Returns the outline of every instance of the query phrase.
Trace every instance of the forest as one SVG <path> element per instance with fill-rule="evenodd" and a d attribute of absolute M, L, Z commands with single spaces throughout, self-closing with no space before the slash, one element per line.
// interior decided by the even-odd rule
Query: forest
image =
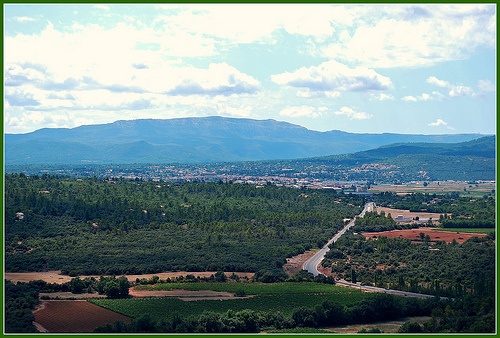
<path fill-rule="evenodd" d="M 271 184 L 260 186 L 222 182 L 205 183 L 201 182 L 177 183 L 117 179 L 119 180 L 89 178 L 79 179 L 46 175 L 27 176 L 23 174 L 5 175 L 5 269 L 10 272 L 23 271 L 62 270 L 64 274 L 76 275 L 107 274 L 111 275 L 153 273 L 163 271 L 254 271 L 280 269 L 288 258 L 313 248 L 322 247 L 344 224 L 344 219 L 353 217 L 361 211 L 365 202 L 365 197 L 339 194 L 331 190 L 311 190 L 279 187 Z"/>

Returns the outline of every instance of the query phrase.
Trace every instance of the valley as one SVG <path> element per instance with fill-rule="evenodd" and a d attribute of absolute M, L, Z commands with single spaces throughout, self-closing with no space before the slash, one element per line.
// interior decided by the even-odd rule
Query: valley
<path fill-rule="evenodd" d="M 491 315 L 497 310 L 491 303 L 494 287 L 496 224 L 495 137 L 480 137 L 457 143 L 396 143 L 347 154 L 293 159 L 230 162 L 174 163 L 59 163 L 7 161 L 5 177 L 5 273 L 9 331 L 37 330 L 30 322 L 45 313 L 50 320 L 37 328 L 54 332 L 262 332 L 309 332 L 341 325 L 359 325 L 416 316 L 427 319 L 418 324 L 405 322 L 396 330 L 419 330 L 427 332 L 454 332 L 460 318 L 482 304 L 482 310 L 471 316 L 461 331 L 492 331 Z M 64 327 L 57 319 L 55 304 L 82 306 L 82 300 L 101 309 L 124 316 L 119 322 L 101 320 L 89 312 L 89 316 L 102 321 L 80 330 L 80 318 Z M 51 305 L 44 311 L 31 313 L 37 304 Z M 310 258 L 320 251 L 322 256 L 309 268 Z M 48 139 L 52 131 L 46 130 L 25 137 L 44 134 Z M 75 130 L 57 131 L 69 138 Z M 444 316 L 448 308 L 454 308 L 454 316 Z M 276 123 L 277 129 L 291 127 Z M 243 134 L 249 125 L 240 125 Z M 14 315 L 24 318 L 25 322 L 14 319 Z M 149 126 L 155 121 L 141 121 Z"/>

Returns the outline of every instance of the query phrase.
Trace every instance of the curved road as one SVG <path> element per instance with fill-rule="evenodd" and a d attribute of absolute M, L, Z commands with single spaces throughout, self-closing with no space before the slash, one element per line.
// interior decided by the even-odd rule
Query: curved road
<path fill-rule="evenodd" d="M 303 265 L 303 269 L 311 272 L 314 276 L 318 276 L 320 273 L 317 268 L 327 252 L 330 250 L 329 245 L 335 242 L 349 229 L 355 224 L 355 218 L 348 224 L 331 239 L 328 243 Z M 361 213 L 358 217 L 363 217 L 366 212 L 373 211 L 375 207 L 375 203 L 369 201 L 365 206 Z"/>
<path fill-rule="evenodd" d="M 330 250 L 329 245 L 335 242 L 349 229 L 354 226 L 356 217 L 340 231 L 320 250 L 312 257 L 307 261 L 304 264 L 302 268 L 313 274 L 314 276 L 318 276 L 320 273 L 317 268 L 327 252 Z M 370 286 L 366 286 L 345 281 L 341 280 L 336 280 L 336 283 L 369 291 L 384 292 L 395 294 L 407 296 L 411 296 L 431 298 L 436 296 L 431 295 L 416 293 L 402 291 L 376 287 Z M 365 205 L 365 207 L 361 213 L 358 217 L 363 217 L 366 212 L 370 212 L 375 210 L 375 203 L 370 202 Z M 439 297 L 442 299 L 449 299 L 446 297 Z"/>

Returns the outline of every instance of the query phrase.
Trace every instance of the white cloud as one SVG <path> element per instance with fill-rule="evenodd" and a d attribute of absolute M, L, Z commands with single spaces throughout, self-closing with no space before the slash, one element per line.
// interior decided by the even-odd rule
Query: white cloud
<path fill-rule="evenodd" d="M 195 94 L 218 95 L 245 94 L 251 94 L 259 91 L 260 83 L 252 77 L 241 72 L 225 63 L 219 64 L 210 64 L 207 70 L 200 69 L 188 68 L 182 69 L 182 78 L 178 78 L 178 83 L 170 90 L 166 93 L 173 95 L 191 95 Z"/>
<path fill-rule="evenodd" d="M 456 130 L 456 129 L 450 126 L 444 121 L 441 119 L 437 119 L 437 121 L 435 122 L 429 123 L 428 126 L 435 127 L 446 127 L 448 129 L 452 130 Z"/>
<path fill-rule="evenodd" d="M 55 113 L 49 112 L 33 111 L 35 112 L 26 112 L 17 117 L 12 116 L 8 113 L 6 113 L 5 125 L 9 128 L 10 132 L 19 132 L 21 133 L 40 128 L 40 126 L 48 128 L 72 128 L 84 125 L 94 124 L 94 120 L 85 117 L 77 116 L 76 113 L 70 112 Z"/>
<path fill-rule="evenodd" d="M 478 86 L 481 91 L 484 92 L 494 92 L 496 89 L 496 87 L 491 81 L 487 80 L 479 80 L 478 82 Z"/>
<path fill-rule="evenodd" d="M 37 21 L 35 18 L 24 16 L 20 17 L 14 17 L 13 19 L 18 22 L 22 23 L 26 22 L 30 22 Z"/>
<path fill-rule="evenodd" d="M 406 96 L 402 98 L 403 101 L 407 101 L 416 102 L 417 100 L 418 99 L 413 96 Z"/>
<path fill-rule="evenodd" d="M 428 83 L 442 87 L 449 87 L 450 85 L 450 83 L 448 81 L 440 80 L 433 76 L 431 76 L 425 81 Z"/>
<path fill-rule="evenodd" d="M 472 88 L 465 86 L 459 85 L 457 86 L 452 86 L 448 94 L 452 97 L 462 96 L 466 96 L 474 94 Z"/>
<path fill-rule="evenodd" d="M 437 119 L 437 121 L 432 123 L 430 123 L 427 125 L 434 127 L 441 126 L 445 126 L 448 124 L 441 119 Z"/>
<path fill-rule="evenodd" d="M 433 91 L 432 93 L 436 99 L 440 101 L 444 101 L 449 100 L 446 96 L 437 91 Z"/>
<path fill-rule="evenodd" d="M 380 101 L 393 100 L 395 100 L 394 99 L 393 95 L 389 94 L 381 93 L 379 94 L 371 94 L 371 99 Z"/>
<path fill-rule="evenodd" d="M 337 91 L 326 91 L 322 92 L 307 90 L 303 91 L 297 91 L 296 96 L 302 98 L 308 98 L 308 99 L 324 97 L 331 98 L 339 98 L 341 95 L 341 93 Z"/>
<path fill-rule="evenodd" d="M 460 85 L 454 85 L 447 81 L 437 79 L 436 77 L 432 76 L 427 79 L 428 83 L 449 89 L 448 95 L 452 97 L 462 96 L 473 95 L 474 93 L 472 89 L 472 88 L 466 86 Z"/>
<path fill-rule="evenodd" d="M 431 96 L 429 94 L 423 93 L 420 97 L 419 95 L 419 99 L 423 101 L 426 101 L 431 99 Z"/>
<path fill-rule="evenodd" d="M 454 6 L 446 5 L 416 5 L 358 6 L 359 15 L 356 27 L 351 39 L 343 43 L 335 41 L 323 46 L 323 53 L 327 57 L 349 61 L 375 68 L 414 67 L 427 66 L 440 62 L 468 58 L 478 47 L 495 48 L 496 44 L 496 15 L 495 5 L 479 5 L 463 4 Z"/>
<path fill-rule="evenodd" d="M 334 112 L 335 115 L 345 115 L 351 119 L 352 120 L 357 119 L 355 120 L 364 119 L 369 119 L 374 116 L 373 115 L 365 113 L 366 112 L 356 112 L 351 108 L 343 106 L 339 111 Z"/>
<path fill-rule="evenodd" d="M 292 117 L 304 117 L 317 118 L 323 116 L 323 114 L 327 112 L 328 109 L 325 107 L 321 107 L 317 108 L 308 106 L 301 106 L 299 107 L 289 107 L 282 110 L 279 114 L 279 115 L 283 116 Z"/>
<path fill-rule="evenodd" d="M 434 99 L 430 95 L 426 93 L 422 93 L 422 94 L 416 97 L 412 96 L 406 96 L 401 99 L 404 101 L 416 102 L 419 101 L 426 101 Z"/>
<path fill-rule="evenodd" d="M 272 81 L 278 84 L 301 88 L 306 88 L 310 91 L 315 92 L 359 91 L 376 91 L 389 89 L 392 84 L 391 80 L 387 77 L 380 75 L 372 69 L 364 67 L 351 68 L 334 60 L 330 60 L 319 65 L 307 68 L 303 67 L 292 73 L 288 72 L 271 76 Z"/>

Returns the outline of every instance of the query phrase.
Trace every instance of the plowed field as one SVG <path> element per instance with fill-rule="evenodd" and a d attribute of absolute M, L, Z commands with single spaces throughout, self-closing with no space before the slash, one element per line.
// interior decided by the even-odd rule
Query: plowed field
<path fill-rule="evenodd" d="M 76 300 L 51 300 L 49 301 L 44 301 L 40 309 L 34 311 L 35 321 L 44 328 L 46 332 L 55 333 L 87 333 L 92 332 L 96 327 L 107 324 L 114 324 L 115 320 L 120 320 L 128 324 L 131 322 L 131 318 L 97 306 L 86 301 Z"/>

